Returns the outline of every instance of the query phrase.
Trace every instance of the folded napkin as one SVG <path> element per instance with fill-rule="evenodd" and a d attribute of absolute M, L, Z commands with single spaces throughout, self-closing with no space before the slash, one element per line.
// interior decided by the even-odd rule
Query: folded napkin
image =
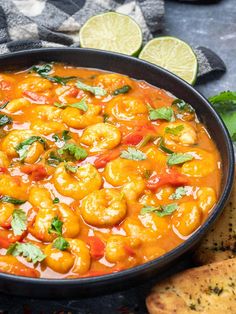
<path fill-rule="evenodd" d="M 66 46 L 79 47 L 79 30 L 88 18 L 96 14 L 108 11 L 114 11 L 126 14 L 135 19 L 142 29 L 145 42 L 161 31 L 163 27 L 164 7 L 164 0 L 65 0 L 0 0 L 0 54 L 27 49 L 46 47 L 55 47 Z M 214 52 L 207 48 L 203 47 L 194 48 L 199 64 L 198 76 L 200 77 L 208 75 L 210 77 L 213 72 L 223 72 L 226 70 L 224 62 Z"/>

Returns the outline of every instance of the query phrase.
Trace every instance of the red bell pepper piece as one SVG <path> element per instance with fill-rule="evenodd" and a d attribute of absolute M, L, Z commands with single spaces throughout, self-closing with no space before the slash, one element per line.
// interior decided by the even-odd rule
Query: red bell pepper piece
<path fill-rule="evenodd" d="M 33 165 L 25 165 L 21 166 L 21 171 L 29 175 L 31 175 L 32 180 L 35 181 L 39 181 L 45 179 L 48 175 L 46 170 L 44 166 L 40 164 L 37 164 Z"/>
<path fill-rule="evenodd" d="M 110 150 L 112 151 L 106 152 L 101 154 L 95 159 L 94 164 L 96 168 L 104 168 L 108 162 L 115 159 L 119 157 L 120 155 L 121 148 L 117 148 L 119 149 Z"/>
<path fill-rule="evenodd" d="M 104 255 L 105 245 L 101 239 L 99 237 L 95 236 L 90 236 L 89 238 L 88 236 L 87 242 L 90 247 L 90 253 L 92 258 L 97 260 L 103 257 Z"/>
<path fill-rule="evenodd" d="M 189 184 L 189 180 L 187 176 L 184 175 L 177 172 L 178 171 L 171 170 L 171 172 L 170 173 L 166 173 L 159 175 L 155 175 L 150 177 L 147 183 L 147 188 L 152 189 L 150 190 L 154 189 L 154 190 L 160 187 L 165 185 L 180 186 L 187 185 Z"/>
<path fill-rule="evenodd" d="M 123 144 L 132 145 L 136 145 L 143 139 L 143 135 L 137 132 L 138 133 L 131 133 L 124 137 L 123 142 L 122 140 Z"/>

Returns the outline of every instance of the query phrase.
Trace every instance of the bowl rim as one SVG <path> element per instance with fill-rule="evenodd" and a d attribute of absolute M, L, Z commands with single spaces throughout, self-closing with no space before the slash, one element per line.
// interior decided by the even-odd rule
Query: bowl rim
<path fill-rule="evenodd" d="M 157 268 L 157 264 L 162 262 L 164 260 L 171 261 L 178 258 L 183 255 L 192 248 L 197 241 L 215 221 L 223 210 L 223 206 L 229 197 L 232 187 L 234 176 L 234 159 L 235 161 L 233 145 L 228 131 L 223 121 L 206 98 L 190 84 L 174 74 L 163 68 L 138 58 L 118 53 L 96 49 L 73 47 L 57 47 L 55 48 L 39 48 L 6 53 L 7 54 L 0 55 L 0 64 L 5 59 L 37 54 L 42 54 L 42 60 L 44 59 L 43 54 L 57 52 L 66 53 L 70 51 L 77 53 L 104 55 L 108 57 L 115 57 L 118 59 L 125 59 L 133 63 L 142 64 L 146 67 L 152 68 L 153 70 L 163 74 L 167 79 L 171 78 L 182 84 L 184 88 L 188 89 L 192 93 L 196 95 L 205 106 L 208 106 L 217 123 L 220 128 L 225 139 L 228 153 L 228 161 L 229 165 L 228 174 L 224 189 L 214 209 L 202 225 L 187 239 L 172 250 L 157 258 L 140 265 L 135 266 L 131 268 L 112 273 L 96 276 L 73 278 L 53 279 L 55 278 L 37 278 L 20 276 L 6 273 L 0 273 L 0 279 L 6 279 L 13 282 L 23 283 L 27 282 L 35 285 L 59 286 L 63 285 L 68 286 L 73 286 L 95 284 L 100 283 L 105 284 L 117 279 L 127 278 L 135 276 L 149 269 L 153 269 Z M 96 68 L 102 70 L 102 68 Z"/>

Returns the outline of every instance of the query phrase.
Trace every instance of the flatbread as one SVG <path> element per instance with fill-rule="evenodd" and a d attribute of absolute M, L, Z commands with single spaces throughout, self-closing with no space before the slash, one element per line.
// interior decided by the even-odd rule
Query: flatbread
<path fill-rule="evenodd" d="M 236 258 L 235 258 L 224 261 L 190 269 L 175 275 L 155 286 L 151 294 L 147 297 L 146 302 L 147 307 L 150 314 L 193 314 L 197 313 L 206 314 L 214 314 L 218 313 L 229 314 L 236 314 Z"/>
<path fill-rule="evenodd" d="M 201 265 L 213 262 L 220 261 L 230 258 L 236 257 L 236 177 L 230 199 L 221 216 L 213 227 L 204 238 L 198 249 L 196 251 L 194 255 L 194 259 L 197 264 Z"/>

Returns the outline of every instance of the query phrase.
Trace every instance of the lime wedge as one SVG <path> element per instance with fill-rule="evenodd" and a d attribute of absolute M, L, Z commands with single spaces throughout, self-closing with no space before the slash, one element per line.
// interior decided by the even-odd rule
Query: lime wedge
<path fill-rule="evenodd" d="M 137 55 L 141 48 L 142 42 L 142 32 L 140 28 L 136 22 L 131 18 L 129 16 L 113 12 L 110 12 L 98 15 L 92 17 L 85 23 L 81 29 L 79 34 L 80 42 L 81 47 L 86 48 L 93 48 L 112 51 L 121 53 L 129 55 Z"/>
<path fill-rule="evenodd" d="M 153 39 L 146 44 L 140 53 L 139 58 L 148 61 L 164 68 L 172 72 L 186 81 L 192 85 L 196 81 L 198 66 L 197 59 L 192 49 L 188 44 L 183 41 L 179 39 L 174 37 L 167 36 L 165 37 L 160 37 Z"/>

